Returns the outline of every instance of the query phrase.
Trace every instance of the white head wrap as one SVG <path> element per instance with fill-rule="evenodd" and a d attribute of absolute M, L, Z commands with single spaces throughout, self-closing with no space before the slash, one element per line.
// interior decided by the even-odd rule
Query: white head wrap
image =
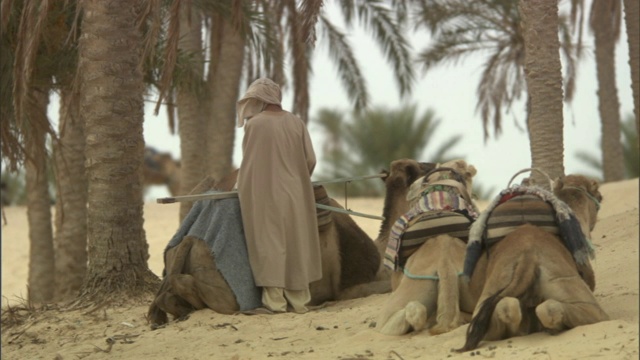
<path fill-rule="evenodd" d="M 236 103 L 237 121 L 237 126 L 242 127 L 246 119 L 249 119 L 263 110 L 267 104 L 272 104 L 281 105 L 282 95 L 279 85 L 267 78 L 259 78 L 252 83 L 243 97 Z"/>

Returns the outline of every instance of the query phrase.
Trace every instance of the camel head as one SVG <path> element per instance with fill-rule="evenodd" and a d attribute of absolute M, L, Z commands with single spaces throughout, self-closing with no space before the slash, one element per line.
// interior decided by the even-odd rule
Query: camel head
<path fill-rule="evenodd" d="M 438 164 L 437 168 L 451 168 L 458 174 L 462 177 L 462 181 L 466 188 L 469 189 L 472 187 L 472 178 L 476 175 L 477 171 L 473 165 L 467 164 L 465 160 L 457 159 L 458 160 L 453 160 L 440 164 Z M 436 172 L 429 176 L 428 181 L 429 183 L 440 180 L 445 179 L 451 178 L 450 172 Z"/>
<path fill-rule="evenodd" d="M 419 178 L 411 185 L 407 195 L 407 200 L 411 202 L 416 201 L 424 189 L 426 185 L 445 180 L 454 180 L 462 185 L 459 189 L 464 198 L 466 195 L 470 202 L 470 197 L 472 185 L 472 178 L 476 175 L 477 171 L 473 165 L 468 164 L 463 160 L 459 159 L 457 160 L 452 160 L 438 165 L 423 177 Z"/>
<path fill-rule="evenodd" d="M 385 184 L 386 190 L 383 212 L 384 219 L 382 223 L 378 239 L 385 242 L 384 247 L 386 247 L 386 242 L 391 227 L 397 218 L 409 210 L 409 203 L 406 198 L 410 185 L 415 181 L 436 167 L 436 163 L 430 163 L 420 162 L 410 159 L 399 159 L 391 162 L 389 171 L 382 170 L 382 174 L 386 175 L 381 178 Z"/>
<path fill-rule="evenodd" d="M 581 225 L 583 232 L 588 238 L 596 223 L 597 219 L 597 214 L 603 197 L 599 191 L 599 185 L 597 181 L 581 175 L 572 174 L 555 180 L 553 192 L 559 198 L 572 208 Z"/>

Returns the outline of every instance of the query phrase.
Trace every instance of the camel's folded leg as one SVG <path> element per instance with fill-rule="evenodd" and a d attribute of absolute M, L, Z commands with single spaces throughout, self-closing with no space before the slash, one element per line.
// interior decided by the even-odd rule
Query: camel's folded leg
<path fill-rule="evenodd" d="M 195 239 L 186 236 L 177 246 L 166 251 L 165 256 L 165 276 L 157 293 L 155 298 L 148 311 L 149 320 L 153 326 L 162 325 L 168 322 L 167 313 L 171 314 L 177 318 L 182 317 L 193 311 L 193 306 L 173 293 L 173 287 L 171 278 L 182 273 L 186 263 Z"/>
<path fill-rule="evenodd" d="M 184 317 L 194 310 L 194 309 L 189 303 L 172 293 L 170 281 L 165 278 L 162 282 L 159 290 L 149 309 L 148 313 L 149 321 L 153 326 L 165 325 L 168 321 L 167 312 L 177 318 Z"/>
<path fill-rule="evenodd" d="M 207 307 L 219 313 L 227 314 L 231 314 L 239 310 L 239 305 L 232 290 L 218 269 L 208 246 L 203 240 L 195 239 L 191 250 L 190 259 L 187 269 L 192 278 L 188 280 L 190 286 L 192 286 L 197 296 L 199 308 Z"/>
<path fill-rule="evenodd" d="M 199 294 L 197 281 L 191 274 L 178 274 L 176 275 L 168 275 L 167 280 L 170 284 L 172 295 L 182 298 L 192 306 L 196 311 L 205 308 L 206 304 L 202 300 Z"/>
<path fill-rule="evenodd" d="M 157 326 L 162 325 L 167 323 L 168 321 L 167 313 L 158 305 L 158 298 L 160 295 L 155 298 L 148 311 L 148 319 L 152 326 Z"/>
<path fill-rule="evenodd" d="M 432 280 L 415 280 L 404 277 L 400 282 L 398 287 L 390 296 L 382 311 L 381 315 L 377 323 L 380 332 L 389 335 L 401 335 L 406 333 L 411 329 L 418 331 L 422 329 L 426 324 L 428 314 L 435 312 L 436 306 L 436 294 L 437 284 Z"/>
<path fill-rule="evenodd" d="M 536 307 L 536 315 L 544 327 L 551 330 L 561 330 L 608 320 L 608 316 L 600 306 L 589 288 L 587 288 L 581 279 L 577 277 L 571 278 L 563 278 L 548 282 L 544 285 L 544 293 L 547 300 Z"/>
<path fill-rule="evenodd" d="M 463 324 L 465 320 L 461 317 L 460 308 L 459 280 L 457 268 L 451 263 L 452 259 L 443 259 L 438 270 L 438 295 L 436 324 L 429 330 L 431 334 L 435 335 L 444 333 L 452 330 Z"/>
<path fill-rule="evenodd" d="M 153 307 L 154 305 L 164 313 L 164 318 L 161 313 L 157 318 L 159 320 L 164 320 L 164 322 L 160 321 L 152 321 L 152 324 L 162 325 L 167 322 L 167 313 L 173 315 L 175 319 L 181 319 L 195 310 L 193 306 L 183 298 L 174 294 L 170 291 L 166 291 L 159 295 L 154 302 Z M 152 318 L 153 314 L 151 314 L 152 309 L 150 307 L 150 318 Z M 159 311 L 155 312 L 159 314 Z"/>
<path fill-rule="evenodd" d="M 519 300 L 513 297 L 505 297 L 498 302 L 492 315 L 489 328 L 484 338 L 487 340 L 499 340 L 519 335 L 519 331 L 522 320 L 522 313 Z"/>

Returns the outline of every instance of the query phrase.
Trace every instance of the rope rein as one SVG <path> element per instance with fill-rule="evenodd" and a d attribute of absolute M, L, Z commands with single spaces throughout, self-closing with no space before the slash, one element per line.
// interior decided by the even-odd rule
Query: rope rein
<path fill-rule="evenodd" d="M 434 275 L 417 275 L 410 273 L 406 266 L 403 270 L 404 275 L 411 279 L 418 280 L 433 280 L 437 281 L 441 279 L 438 276 Z M 464 273 L 459 271 L 458 276 L 462 276 Z"/>
<path fill-rule="evenodd" d="M 599 211 L 601 206 L 599 201 L 585 189 L 580 187 L 572 186 L 564 186 L 565 189 L 572 189 L 581 191 L 584 195 L 585 195 L 592 201 L 593 201 L 596 207 L 596 210 Z"/>

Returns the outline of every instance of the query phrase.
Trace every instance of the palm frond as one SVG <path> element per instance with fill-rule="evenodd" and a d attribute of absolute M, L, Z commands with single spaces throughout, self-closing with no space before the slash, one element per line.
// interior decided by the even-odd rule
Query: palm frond
<path fill-rule="evenodd" d="M 400 24 L 393 19 L 392 11 L 380 1 L 364 1 L 359 4 L 358 9 L 358 13 L 360 20 L 364 23 L 365 27 L 371 30 L 374 38 L 382 47 L 383 52 L 389 63 L 393 66 L 397 84 L 400 90 L 400 94 L 404 95 L 411 92 L 415 78 L 411 55 L 411 46 L 405 37 L 404 32 Z"/>
<path fill-rule="evenodd" d="M 369 95 L 366 86 L 366 82 L 360 70 L 352 49 L 343 33 L 338 30 L 326 17 L 321 16 L 320 21 L 323 30 L 323 34 L 328 38 L 327 44 L 331 58 L 337 63 L 339 76 L 343 85 L 346 89 L 347 95 L 353 104 L 356 111 L 361 111 L 367 107 L 369 99 Z"/>
<path fill-rule="evenodd" d="M 315 47 L 316 40 L 316 36 L 315 27 L 318 21 L 319 16 L 323 5 L 323 0 L 303 0 L 300 6 L 299 12 L 303 21 L 301 29 L 301 36 L 304 41 L 310 46 Z"/>
<path fill-rule="evenodd" d="M 418 3 L 416 27 L 425 27 L 432 33 L 433 43 L 419 53 L 419 60 L 426 72 L 437 65 L 447 63 L 456 63 L 472 54 L 479 54 L 487 57 L 477 89 L 478 99 L 476 107 L 482 118 L 485 142 L 489 136 L 489 128 L 492 124 L 495 136 L 500 136 L 503 113 L 509 111 L 513 103 L 522 98 L 522 93 L 526 91 L 523 68 L 524 52 L 524 41 L 522 36 L 517 2 L 506 0 L 478 1 L 454 0 L 423 0 Z M 567 17 L 562 17 L 559 26 L 562 50 L 566 60 L 565 79 L 565 100 L 570 101 L 574 92 L 577 63 L 581 47 L 580 43 L 573 44 Z"/>
<path fill-rule="evenodd" d="M 180 22 L 181 0 L 177 0 L 172 3 L 169 13 L 169 20 L 167 38 L 167 45 L 165 51 L 165 58 L 163 67 L 158 85 L 158 97 L 154 113 L 156 115 L 158 114 L 161 103 L 170 91 L 173 72 L 177 62 L 178 44 L 180 32 Z"/>
<path fill-rule="evenodd" d="M 382 169 L 386 169 L 393 160 L 404 158 L 410 158 L 425 161 L 444 158 L 460 140 L 462 136 L 451 136 L 443 142 L 437 141 L 442 146 L 436 147 L 435 154 L 425 159 L 425 150 L 435 146 L 437 142 L 431 141 L 439 123 L 432 110 L 428 110 L 418 117 L 416 105 L 408 105 L 397 109 L 390 109 L 379 107 L 361 112 L 352 112 L 351 117 L 344 119 L 338 110 L 321 109 L 315 120 L 329 135 L 331 145 L 323 147 L 323 158 L 325 162 L 322 173 L 328 176 L 350 176 L 377 173 Z M 361 184 L 352 184 L 349 191 L 356 196 L 376 196 L 382 194 L 383 188 L 380 182 Z M 326 187 L 338 192 L 340 187 Z"/>

